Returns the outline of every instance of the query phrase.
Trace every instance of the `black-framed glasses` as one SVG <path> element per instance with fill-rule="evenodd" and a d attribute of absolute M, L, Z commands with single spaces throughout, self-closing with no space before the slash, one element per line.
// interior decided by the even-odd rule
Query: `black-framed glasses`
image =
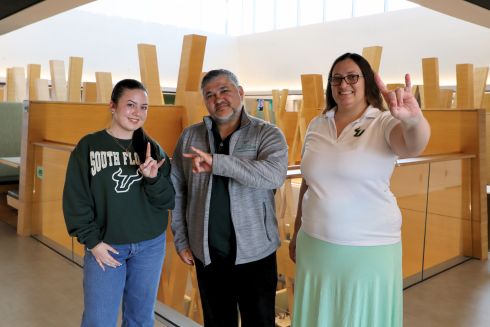
<path fill-rule="evenodd" d="M 345 80 L 346 83 L 350 85 L 355 84 L 357 83 L 360 77 L 364 77 L 362 75 L 356 74 L 349 74 L 345 76 L 332 76 L 329 81 L 331 85 L 336 86 L 340 85 L 342 82 L 342 80 Z"/>

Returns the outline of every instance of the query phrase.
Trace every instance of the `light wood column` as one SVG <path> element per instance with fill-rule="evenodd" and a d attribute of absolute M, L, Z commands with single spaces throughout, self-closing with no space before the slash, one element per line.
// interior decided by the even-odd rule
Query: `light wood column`
<path fill-rule="evenodd" d="M 34 89 L 33 91 L 32 98 L 29 99 L 32 101 L 48 101 L 50 100 L 49 89 L 49 81 L 46 79 L 37 79 L 34 85 Z"/>
<path fill-rule="evenodd" d="M 381 59 L 382 51 L 382 47 L 380 46 L 370 46 L 372 47 L 367 47 L 363 48 L 362 55 L 369 63 L 375 73 L 379 72 L 380 63 Z"/>
<path fill-rule="evenodd" d="M 456 109 L 474 109 L 474 89 L 473 64 L 456 64 L 456 76 L 457 80 L 456 97 Z"/>
<path fill-rule="evenodd" d="M 96 85 L 97 103 L 109 103 L 110 101 L 112 90 L 112 76 L 110 72 L 96 72 Z"/>
<path fill-rule="evenodd" d="M 438 58 L 422 58 L 423 80 L 423 99 L 422 108 L 440 108 L 440 97 L 439 74 L 439 69 Z"/>
<path fill-rule="evenodd" d="M 68 102 L 81 102 L 81 85 L 83 65 L 83 57 L 70 57 L 69 60 L 68 88 Z"/>
<path fill-rule="evenodd" d="M 289 93 L 288 89 L 284 89 L 280 91 L 278 90 L 272 90 L 272 97 L 273 111 L 276 125 L 282 130 L 284 134 L 286 134 L 285 130 L 284 121 L 284 115 L 286 111 L 286 106 L 288 94 Z"/>
<path fill-rule="evenodd" d="M 149 103 L 151 105 L 160 105 L 164 104 L 163 96 L 160 84 L 158 64 L 156 46 L 149 44 L 137 44 L 138 50 L 139 61 L 141 80 L 147 89 L 148 93 Z"/>
<path fill-rule="evenodd" d="M 53 101 L 67 101 L 67 85 L 65 72 L 64 61 L 60 60 L 49 60 L 50 67 L 51 79 L 51 97 Z"/>
<path fill-rule="evenodd" d="M 181 57 L 178 80 L 176 92 L 175 105 L 185 105 L 185 99 L 187 96 L 187 92 L 199 92 L 202 71 L 207 37 L 193 34 L 191 35 L 184 35 Z M 191 116 L 190 111 L 199 109 L 187 107 L 186 105 L 187 117 Z"/>
<path fill-rule="evenodd" d="M 489 67 L 478 67 L 474 69 L 474 104 L 475 108 L 483 108 L 484 97 L 486 86 L 486 82 L 488 77 Z"/>
<path fill-rule="evenodd" d="M 15 67 L 11 68 L 7 68 L 7 82 L 6 80 L 7 90 L 6 101 L 11 102 L 21 102 L 26 99 L 26 81 L 25 72 L 23 67 Z"/>
<path fill-rule="evenodd" d="M 82 102 L 92 103 L 96 103 L 97 101 L 97 84 L 94 82 L 83 82 L 82 97 Z"/>
<path fill-rule="evenodd" d="M 31 100 L 35 100 L 36 87 L 36 83 L 39 78 L 40 80 L 41 74 L 41 65 L 39 64 L 28 64 L 27 67 L 27 85 L 28 91 L 27 89 L 28 99 Z"/>
<path fill-rule="evenodd" d="M 301 150 L 307 128 L 311 120 L 316 116 L 320 114 L 325 107 L 325 99 L 323 85 L 323 79 L 321 74 L 307 74 L 301 75 L 302 91 L 303 96 L 301 108 L 298 114 L 298 120 L 293 141 L 293 145 L 291 150 L 289 153 L 289 163 L 293 164 L 300 161 L 301 157 Z"/>

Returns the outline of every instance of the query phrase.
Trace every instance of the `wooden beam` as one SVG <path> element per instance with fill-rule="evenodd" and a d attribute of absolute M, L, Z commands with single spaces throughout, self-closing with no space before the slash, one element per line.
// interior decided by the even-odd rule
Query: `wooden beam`
<path fill-rule="evenodd" d="M 65 72 L 64 61 L 60 60 L 49 60 L 50 67 L 51 81 L 52 88 L 51 86 L 51 97 L 53 101 L 67 101 L 67 85 Z"/>
<path fill-rule="evenodd" d="M 96 72 L 96 77 L 97 103 L 109 103 L 110 101 L 112 90 L 112 76 L 110 72 Z"/>
<path fill-rule="evenodd" d="M 199 91 L 205 51 L 207 37 L 193 34 L 191 35 L 184 35 L 181 57 L 178 80 L 176 92 L 175 105 L 183 105 L 184 102 L 185 92 L 194 92 Z M 189 110 L 193 110 L 190 107 Z"/>
<path fill-rule="evenodd" d="M 446 108 L 448 109 L 452 107 L 454 91 L 450 89 L 440 89 L 440 107 L 442 108 Z"/>
<path fill-rule="evenodd" d="M 33 96 L 34 97 L 30 100 L 33 101 L 48 101 L 50 100 L 49 91 L 49 81 L 46 79 L 37 79 L 34 85 Z"/>
<path fill-rule="evenodd" d="M 301 148 L 303 143 L 307 128 L 310 122 L 314 117 L 319 115 L 325 108 L 325 101 L 323 85 L 323 79 L 321 74 L 306 74 L 301 75 L 302 91 L 303 96 L 301 108 L 298 114 L 298 120 L 293 139 L 293 145 L 289 155 L 289 163 L 292 164 L 299 162 L 301 155 Z"/>
<path fill-rule="evenodd" d="M 486 86 L 486 82 L 488 77 L 489 69 L 489 67 L 478 67 L 474 69 L 474 104 L 475 108 L 483 108 L 483 103 Z"/>
<path fill-rule="evenodd" d="M 26 98 L 26 81 L 25 72 L 23 67 L 14 67 L 7 69 L 7 92 L 6 101 L 11 102 L 23 102 Z"/>
<path fill-rule="evenodd" d="M 68 102 L 81 102 L 81 85 L 83 65 L 83 57 L 70 57 L 69 60 L 68 88 Z"/>
<path fill-rule="evenodd" d="M 370 46 L 372 47 L 367 47 L 363 48 L 362 55 L 369 63 L 371 66 L 374 72 L 379 72 L 380 63 L 381 59 L 382 51 L 382 47 L 380 46 Z"/>
<path fill-rule="evenodd" d="M 164 104 L 162 90 L 160 85 L 158 64 L 156 46 L 149 44 L 137 44 L 138 50 L 139 61 L 141 80 L 147 89 L 148 93 L 149 103 L 151 105 L 160 105 Z"/>
<path fill-rule="evenodd" d="M 440 97 L 439 74 L 439 69 L 438 58 L 422 58 L 423 80 L 423 98 L 424 100 L 422 106 L 424 108 L 440 108 Z"/>
<path fill-rule="evenodd" d="M 490 111 L 490 93 L 485 93 L 483 96 L 482 104 L 482 108 L 487 109 L 485 110 Z M 488 155 L 490 156 L 490 152 Z"/>
<path fill-rule="evenodd" d="M 456 74 L 457 82 L 456 95 L 456 108 L 461 109 L 474 109 L 474 88 L 473 65 L 471 64 L 456 64 Z"/>
<path fill-rule="evenodd" d="M 39 64 L 28 64 L 27 67 L 27 88 L 28 100 L 32 100 L 36 99 L 34 97 L 36 81 L 41 78 L 41 65 Z"/>
<path fill-rule="evenodd" d="M 97 101 L 97 84 L 94 82 L 83 82 L 82 95 L 82 102 L 91 103 L 96 103 Z"/>

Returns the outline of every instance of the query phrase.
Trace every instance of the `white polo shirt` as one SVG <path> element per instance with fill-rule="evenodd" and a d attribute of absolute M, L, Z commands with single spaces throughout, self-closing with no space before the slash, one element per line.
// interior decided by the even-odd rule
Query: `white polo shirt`
<path fill-rule="evenodd" d="M 316 118 L 310 123 L 304 143 L 301 167 L 303 177 L 309 187 L 303 198 L 302 207 L 302 228 L 308 234 L 319 239 L 333 243 L 346 245 L 363 246 L 392 244 L 401 240 L 401 214 L 394 196 L 390 190 L 390 180 L 397 158 L 390 146 L 389 137 L 391 131 L 399 121 L 394 118 L 389 111 L 383 111 L 369 106 L 362 117 L 346 126 L 338 138 L 334 118 L 335 108 Z"/>

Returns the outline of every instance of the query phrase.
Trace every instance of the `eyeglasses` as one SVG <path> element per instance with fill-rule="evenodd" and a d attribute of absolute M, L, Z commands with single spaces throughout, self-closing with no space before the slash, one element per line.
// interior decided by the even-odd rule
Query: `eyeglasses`
<path fill-rule="evenodd" d="M 356 74 L 349 74 L 345 76 L 332 76 L 329 81 L 331 85 L 336 86 L 340 85 L 342 82 L 342 80 L 345 80 L 346 83 L 350 85 L 358 83 L 359 77 L 363 77 L 362 75 Z"/>

